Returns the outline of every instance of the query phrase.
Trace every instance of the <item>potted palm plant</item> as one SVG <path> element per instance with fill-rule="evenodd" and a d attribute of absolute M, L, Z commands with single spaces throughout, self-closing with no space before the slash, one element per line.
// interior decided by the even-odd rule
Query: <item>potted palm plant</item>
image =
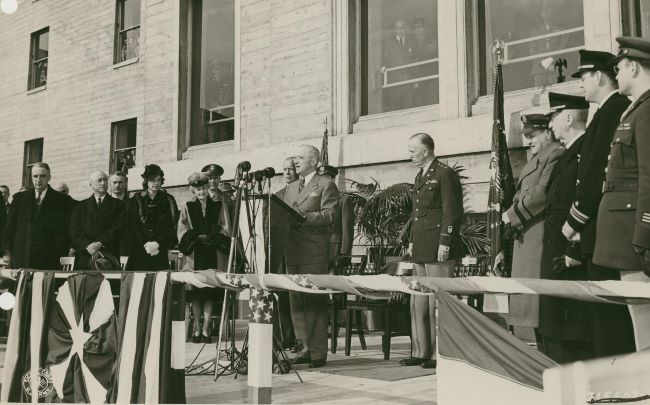
<path fill-rule="evenodd" d="M 347 194 L 351 197 L 355 207 L 356 221 L 358 237 L 363 239 L 368 244 L 369 261 L 372 265 L 371 270 L 377 272 L 390 256 L 401 256 L 408 245 L 408 237 L 411 225 L 412 203 L 410 194 L 413 187 L 412 183 L 398 183 L 383 189 L 378 181 L 373 178 L 371 183 L 362 183 L 352 180 L 347 180 L 350 190 Z M 470 213 L 466 213 L 465 220 L 461 225 L 460 236 L 467 249 L 468 255 L 479 256 L 487 254 L 490 248 L 490 241 L 486 234 L 486 225 L 484 216 Z M 463 185 L 464 197 L 467 198 L 467 191 L 466 182 L 469 178 L 462 173 L 467 169 L 460 165 L 456 164 L 452 166 L 457 172 Z"/>

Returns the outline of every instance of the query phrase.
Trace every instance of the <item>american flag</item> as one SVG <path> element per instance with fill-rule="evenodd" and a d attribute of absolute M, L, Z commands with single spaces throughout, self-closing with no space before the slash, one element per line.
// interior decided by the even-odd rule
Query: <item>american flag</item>
<path fill-rule="evenodd" d="M 487 232 L 491 241 L 490 268 L 502 275 L 504 268 L 504 236 L 502 218 L 502 212 L 510 206 L 515 192 L 515 187 L 511 164 L 508 152 L 504 127 L 504 108 L 502 62 L 503 45 L 497 42 L 494 46 L 497 61 L 494 71 L 495 76 L 494 85 L 494 105 L 490 164 L 490 183 L 487 212 Z M 501 261 L 501 270 L 497 269 L 496 263 L 499 257 Z"/>
<path fill-rule="evenodd" d="M 321 149 L 321 157 L 320 161 L 322 166 L 326 166 L 329 165 L 328 150 L 328 137 L 327 120 L 327 116 L 324 121 L 325 128 L 324 131 Z"/>
<path fill-rule="evenodd" d="M 249 307 L 250 311 L 249 322 L 255 323 L 272 324 L 273 304 L 272 295 L 268 290 L 252 288 L 250 290 Z"/>

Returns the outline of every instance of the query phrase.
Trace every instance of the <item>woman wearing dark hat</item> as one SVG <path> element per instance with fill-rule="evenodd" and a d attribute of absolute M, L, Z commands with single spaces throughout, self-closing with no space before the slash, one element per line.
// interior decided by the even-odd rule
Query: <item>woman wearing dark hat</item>
<path fill-rule="evenodd" d="M 195 270 L 216 269 L 225 270 L 228 262 L 229 242 L 228 236 L 223 232 L 226 221 L 222 207 L 223 201 L 213 201 L 209 196 L 209 179 L 207 173 L 193 173 L 188 179 L 191 191 L 195 197 L 182 206 L 178 227 L 179 248 L 186 258 L 184 270 Z M 193 343 L 201 343 L 207 341 L 210 332 L 209 325 L 215 300 L 223 296 L 223 290 L 216 288 L 196 288 L 188 296 L 188 302 L 192 301 L 192 310 L 194 318 L 194 324 Z M 203 321 L 201 326 L 201 307 L 203 307 Z"/>
<path fill-rule="evenodd" d="M 164 179 L 164 173 L 159 166 L 153 164 L 145 166 L 143 175 L 143 192 L 135 193 L 130 202 L 129 223 L 130 235 L 133 241 L 131 249 L 129 262 L 127 268 L 131 270 L 165 270 L 169 269 L 167 250 L 173 248 L 177 242 L 175 227 L 171 214 L 170 205 L 165 193 L 161 189 Z"/>

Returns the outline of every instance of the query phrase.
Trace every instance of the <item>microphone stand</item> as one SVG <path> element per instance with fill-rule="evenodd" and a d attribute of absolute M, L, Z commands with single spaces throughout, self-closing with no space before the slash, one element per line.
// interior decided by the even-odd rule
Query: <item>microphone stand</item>
<path fill-rule="evenodd" d="M 226 291 L 224 295 L 224 300 L 221 313 L 215 363 L 214 381 L 224 374 L 228 371 L 231 373 L 236 371 L 235 366 L 239 353 L 236 348 L 235 341 L 235 310 L 234 306 L 235 296 L 235 291 Z M 232 215 L 233 219 L 232 224 L 233 229 L 232 231 L 228 263 L 226 274 L 236 273 L 237 266 L 236 253 L 237 241 L 240 236 L 239 221 L 239 217 L 241 208 L 242 190 L 245 186 L 245 174 L 243 169 L 238 165 L 235 178 L 236 193 L 235 200 L 235 209 Z M 226 325 L 226 314 L 230 319 L 230 348 L 225 349 L 224 352 L 229 364 L 222 367 L 222 371 L 219 373 L 219 360 L 221 356 L 221 345 L 224 334 L 224 325 Z"/>

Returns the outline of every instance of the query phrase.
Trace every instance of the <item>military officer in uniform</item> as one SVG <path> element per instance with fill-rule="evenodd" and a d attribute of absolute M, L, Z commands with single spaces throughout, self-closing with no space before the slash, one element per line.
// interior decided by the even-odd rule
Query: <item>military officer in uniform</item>
<path fill-rule="evenodd" d="M 459 235 L 460 227 L 463 217 L 463 199 L 461 181 L 456 171 L 438 160 L 434 153 L 434 140 L 426 133 L 417 133 L 409 139 L 408 147 L 412 162 L 421 169 L 415 179 L 412 196 L 413 204 L 412 223 L 409 250 L 414 264 L 413 271 L 414 276 L 444 277 L 452 277 L 456 260 L 464 255 L 464 247 Z M 411 357 L 400 361 L 403 366 L 420 366 L 424 368 L 436 368 L 436 360 L 432 359 L 436 352 L 436 337 L 435 296 L 421 296 L 411 295 L 411 306 L 412 350 Z"/>
<path fill-rule="evenodd" d="M 549 117 L 539 114 L 522 115 L 523 133 L 530 146 L 531 157 L 521 170 L 513 203 L 502 215 L 503 222 L 510 225 L 517 235 L 514 245 L 513 254 L 512 277 L 527 278 L 539 278 L 541 273 L 544 210 L 546 201 L 546 190 L 554 166 L 565 150 L 548 129 Z M 539 317 L 539 297 L 528 295 L 510 296 L 509 324 L 515 327 L 514 333 L 522 337 L 530 336 L 530 328 L 535 329 L 535 335 L 540 351 L 543 345 L 541 338 L 537 332 Z"/>
<path fill-rule="evenodd" d="M 620 93 L 630 97 L 634 100 L 622 116 L 613 138 L 603 186 L 603 194 L 598 213 L 595 250 L 593 260 L 595 264 L 620 271 L 622 280 L 650 281 L 643 273 L 650 274 L 650 41 L 640 38 L 618 37 L 619 51 L 614 61 Z M 630 307 L 637 351 L 650 346 L 650 308 L 644 305 Z"/>
<path fill-rule="evenodd" d="M 551 123 L 549 125 L 556 137 L 564 146 L 566 150 L 553 169 L 546 192 L 543 247 L 541 271 L 541 279 L 570 280 L 587 280 L 587 268 L 581 257 L 579 242 L 566 240 L 562 234 L 562 228 L 574 200 L 579 161 L 579 153 L 585 140 L 584 136 L 588 114 L 589 104 L 583 97 L 550 92 L 549 97 Z M 586 316 L 590 308 L 590 303 L 558 297 L 541 296 L 539 306 L 539 332 L 542 337 L 544 354 L 559 363 L 565 363 L 593 358 L 591 338 L 590 318 Z"/>
<path fill-rule="evenodd" d="M 630 104 L 629 99 L 618 92 L 618 85 L 611 61 L 614 56 L 608 52 L 580 50 L 580 65 L 572 77 L 580 79 L 586 101 L 597 104 L 598 108 L 586 130 L 583 143 L 579 153 L 578 177 L 575 188 L 575 199 L 563 228 L 563 235 L 570 241 L 579 241 L 581 260 L 587 264 L 588 280 L 620 280 L 619 271 L 594 264 L 592 259 L 596 237 L 596 227 L 598 208 L 602 195 L 602 187 L 613 136 L 621 116 Z M 593 343 L 595 357 L 601 357 L 634 351 L 632 326 L 628 309 L 622 305 L 602 304 L 590 304 Z"/>

